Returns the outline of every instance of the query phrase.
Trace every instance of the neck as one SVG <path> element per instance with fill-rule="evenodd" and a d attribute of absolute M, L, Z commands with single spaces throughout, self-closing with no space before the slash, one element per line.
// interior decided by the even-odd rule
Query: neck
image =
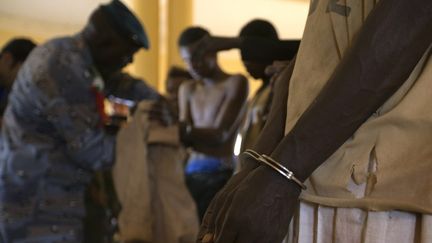
<path fill-rule="evenodd" d="M 203 82 L 207 85 L 213 85 L 218 83 L 226 79 L 228 75 L 224 72 L 218 67 L 216 67 L 211 76 L 203 78 Z"/>
<path fill-rule="evenodd" d="M 269 85 L 270 83 L 271 77 L 265 76 L 266 77 L 262 78 L 262 86 L 264 87 Z"/>

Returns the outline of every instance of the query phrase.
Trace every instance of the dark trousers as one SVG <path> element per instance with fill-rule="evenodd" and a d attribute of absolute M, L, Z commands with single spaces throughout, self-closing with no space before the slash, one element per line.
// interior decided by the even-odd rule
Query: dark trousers
<path fill-rule="evenodd" d="M 201 222 L 208 207 L 211 201 L 219 190 L 223 187 L 233 174 L 233 170 L 225 170 L 225 171 L 210 173 L 195 173 L 186 175 L 186 183 L 189 190 L 197 206 L 198 211 L 198 215 Z"/>

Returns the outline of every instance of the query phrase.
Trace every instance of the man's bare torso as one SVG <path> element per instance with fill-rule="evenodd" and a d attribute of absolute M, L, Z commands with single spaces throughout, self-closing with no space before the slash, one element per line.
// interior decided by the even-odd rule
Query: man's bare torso
<path fill-rule="evenodd" d="M 239 108 L 232 108 L 233 104 L 237 104 L 242 101 L 235 100 L 241 95 L 238 91 L 238 87 L 239 83 L 246 82 L 245 78 L 240 75 L 225 75 L 221 79 L 210 82 L 200 81 L 192 82 L 187 85 L 188 100 L 187 104 L 188 114 L 188 118 L 195 128 L 212 129 L 217 129 L 222 127 L 230 129 L 234 126 L 239 126 L 236 121 L 241 109 L 242 104 L 240 104 Z M 235 137 L 235 133 L 229 137 L 229 139 L 219 146 L 212 146 L 202 143 L 195 143 L 194 150 L 213 156 L 228 156 L 232 155 Z"/>
<path fill-rule="evenodd" d="M 210 86 L 206 86 L 202 84 L 196 84 L 195 88 L 190 98 L 190 103 L 191 115 L 193 122 L 196 127 L 206 128 L 213 127 L 217 125 L 217 121 L 223 114 L 223 109 L 226 103 L 227 99 L 227 90 L 229 86 L 228 80 Z"/>

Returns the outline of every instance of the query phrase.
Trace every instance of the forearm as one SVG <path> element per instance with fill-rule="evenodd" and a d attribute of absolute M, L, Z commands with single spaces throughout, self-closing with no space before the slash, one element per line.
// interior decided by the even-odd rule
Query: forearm
<path fill-rule="evenodd" d="M 214 52 L 228 50 L 236 48 L 240 48 L 242 43 L 242 39 L 237 37 L 224 37 L 212 36 L 211 39 L 212 41 L 208 48 L 212 51 Z"/>
<path fill-rule="evenodd" d="M 288 61 L 293 59 L 297 52 L 298 48 L 300 44 L 300 41 L 292 41 L 276 40 L 267 38 L 257 37 L 249 36 L 251 37 L 244 37 L 241 43 L 241 51 L 242 59 L 250 61 L 264 62 L 268 62 L 270 63 L 276 60 L 281 61 Z"/>
<path fill-rule="evenodd" d="M 284 137 L 285 133 L 285 126 L 287 106 L 287 102 L 289 85 L 289 81 L 291 77 L 294 67 L 295 59 L 286 68 L 281 74 L 277 80 L 275 85 L 273 89 L 274 91 L 274 95 L 270 110 L 267 121 L 264 126 L 258 138 L 256 143 L 253 148 L 256 151 L 261 154 L 271 154 Z"/>
<path fill-rule="evenodd" d="M 230 138 L 228 132 L 221 129 L 203 128 L 198 128 L 194 127 L 190 124 L 182 122 L 180 125 L 180 129 L 181 139 L 184 143 L 184 144 L 189 146 L 194 147 L 194 144 L 197 144 L 211 146 L 219 146 L 224 143 Z"/>
<path fill-rule="evenodd" d="M 300 118 L 294 127 L 278 146 L 272 154 L 273 158 L 281 162 L 290 169 L 302 180 L 307 179 L 316 168 L 320 165 L 344 143 L 405 81 L 425 51 L 432 41 L 432 33 L 429 28 L 432 24 L 432 3 L 424 0 L 406 1 L 382 0 L 368 18 L 354 43 L 343 59 L 331 78 L 316 99 Z"/>

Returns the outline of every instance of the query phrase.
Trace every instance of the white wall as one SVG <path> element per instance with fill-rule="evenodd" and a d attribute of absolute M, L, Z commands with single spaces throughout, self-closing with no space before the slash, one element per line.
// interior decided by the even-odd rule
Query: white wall
<path fill-rule="evenodd" d="M 253 18 L 263 18 L 268 20 L 274 24 L 278 31 L 281 38 L 292 39 L 300 39 L 303 33 L 304 28 L 309 6 L 309 0 L 195 0 L 194 13 L 194 23 L 201 25 L 211 30 L 212 34 L 223 35 L 237 35 L 242 26 Z"/>
<path fill-rule="evenodd" d="M 24 35 L 36 36 L 42 38 L 50 38 L 54 36 L 69 35 L 79 31 L 85 24 L 91 11 L 97 7 L 101 3 L 107 2 L 109 0 L 0 0 L 0 28 L 2 31 L 11 32 Z"/>
<path fill-rule="evenodd" d="M 99 4 L 108 2 L 111 0 L 0 0 L 0 47 L 12 37 L 21 36 L 29 36 L 40 43 L 53 37 L 73 34 L 81 30 L 87 21 L 89 15 Z M 194 0 L 193 16 L 194 24 L 199 24 L 209 29 L 213 34 L 220 35 L 235 36 L 244 24 L 254 18 L 263 18 L 271 21 L 277 29 L 281 38 L 290 39 L 297 39 L 301 38 L 307 15 L 309 0 Z M 246 73 L 240 61 L 239 53 L 235 51 L 221 53 L 220 60 L 222 67 L 229 72 L 239 72 Z M 146 0 L 121 0 L 134 10 L 136 1 L 152 1 Z M 162 0 L 166 1 L 179 1 L 177 0 Z M 257 87 L 253 85 L 253 90 Z"/>
<path fill-rule="evenodd" d="M 255 18 L 260 18 L 268 20 L 273 23 L 277 30 L 281 39 L 301 39 L 305 25 L 309 7 L 309 0 L 195 0 L 194 5 L 194 24 L 202 26 L 210 30 L 211 34 L 226 36 L 237 36 L 242 26 L 246 23 Z M 248 76 L 241 62 L 240 54 L 238 50 L 232 50 L 219 53 L 219 63 L 225 71 L 232 73 L 242 73 Z M 253 77 L 248 77 L 250 81 L 250 95 L 253 95 L 259 86 L 259 82 L 253 82 Z"/>

